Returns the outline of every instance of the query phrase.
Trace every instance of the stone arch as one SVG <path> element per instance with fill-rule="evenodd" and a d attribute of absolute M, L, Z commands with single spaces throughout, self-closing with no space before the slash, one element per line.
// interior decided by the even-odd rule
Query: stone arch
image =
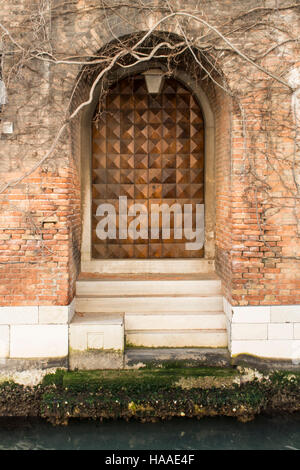
<path fill-rule="evenodd" d="M 79 119 L 72 125 L 72 147 L 80 168 L 82 220 L 81 249 L 81 270 L 91 272 L 104 272 L 108 269 L 112 272 L 153 272 L 161 272 L 161 266 L 153 267 L 152 260 L 135 260 L 141 267 L 130 267 L 127 260 L 117 260 L 118 266 L 113 266 L 105 260 L 92 260 L 91 251 L 91 149 L 92 142 L 91 137 L 91 122 L 99 97 L 101 89 L 101 83 L 99 83 L 95 91 L 92 101 L 88 107 L 84 108 Z M 216 258 L 216 205 L 217 201 L 216 192 L 216 146 L 217 142 L 216 127 L 216 112 L 219 97 L 224 93 L 214 89 L 215 85 L 209 83 L 204 85 L 183 70 L 179 69 L 174 71 L 173 77 L 184 84 L 196 98 L 202 110 L 205 124 L 205 255 L 203 260 L 191 260 L 191 271 L 198 272 L 201 262 L 204 267 L 199 270 L 211 270 Z M 87 97 L 90 89 L 89 79 L 81 72 L 79 83 L 73 99 L 73 106 Z M 131 75 L 142 72 L 150 67 L 148 62 L 132 67 L 126 71 L 117 70 L 110 74 L 109 78 L 110 82 Z M 165 272 L 184 272 L 184 260 L 175 260 L 179 262 L 175 267 L 173 259 L 173 266 L 165 269 Z M 151 67 L 159 67 L 164 69 L 164 65 L 156 61 L 151 61 Z M 161 260 L 166 266 L 168 260 Z"/>

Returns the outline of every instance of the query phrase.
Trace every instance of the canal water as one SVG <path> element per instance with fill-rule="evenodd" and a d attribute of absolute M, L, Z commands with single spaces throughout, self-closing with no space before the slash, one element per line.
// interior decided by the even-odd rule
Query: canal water
<path fill-rule="evenodd" d="M 0 450 L 13 450 L 52 449 L 58 450 L 79 449 L 86 450 L 90 449 L 113 450 L 190 450 L 243 449 L 296 450 L 300 449 L 300 415 L 287 417 L 271 417 L 261 416 L 249 423 L 240 423 L 230 418 L 205 418 L 199 421 L 192 419 L 174 419 L 167 422 L 149 423 L 143 424 L 133 421 L 127 423 L 123 421 L 108 421 L 104 423 L 89 421 L 71 421 L 67 427 L 54 427 L 43 421 L 26 421 L 10 420 L 0 421 Z"/>

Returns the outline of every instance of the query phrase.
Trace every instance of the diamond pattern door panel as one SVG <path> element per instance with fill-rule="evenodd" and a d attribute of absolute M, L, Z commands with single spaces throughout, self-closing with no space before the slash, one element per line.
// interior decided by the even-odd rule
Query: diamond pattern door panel
<path fill-rule="evenodd" d="M 154 239 L 151 233 L 151 212 L 156 210 L 152 205 L 168 204 L 171 208 L 172 204 L 180 204 L 183 213 L 184 205 L 188 204 L 193 215 L 193 229 L 195 230 L 195 218 L 196 204 L 204 204 L 204 130 L 202 113 L 194 97 L 183 85 L 171 78 L 165 79 L 162 92 L 156 95 L 148 95 L 144 75 L 139 75 L 119 81 L 107 94 L 104 104 L 99 104 L 93 125 L 92 192 L 92 257 L 97 259 L 126 258 L 196 258 L 203 257 L 203 250 L 186 250 L 186 243 L 194 240 L 186 240 L 183 229 L 181 239 L 174 232 L 178 221 L 171 212 L 169 234 L 164 231 L 166 224 L 159 215 L 158 233 Z M 95 214 L 99 204 L 113 204 L 116 216 L 116 237 L 110 237 L 102 240 L 97 236 L 96 226 L 104 218 Z M 148 212 L 136 227 L 149 235 L 136 239 L 119 235 L 119 224 L 124 219 L 128 227 L 136 217 L 130 214 L 130 207 L 137 203 L 142 204 Z M 119 196 L 127 196 L 127 210 L 119 209 Z"/>

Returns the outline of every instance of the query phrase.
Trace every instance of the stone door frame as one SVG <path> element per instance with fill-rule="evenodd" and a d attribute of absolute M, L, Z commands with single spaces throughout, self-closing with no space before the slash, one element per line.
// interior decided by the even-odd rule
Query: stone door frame
<path fill-rule="evenodd" d="M 92 184 L 92 119 L 100 96 L 101 82 L 96 89 L 92 102 L 83 112 L 81 118 L 81 133 L 80 137 L 81 169 L 82 231 L 81 254 L 81 272 L 116 273 L 184 273 L 209 272 L 214 271 L 215 247 L 215 130 L 214 116 L 207 96 L 196 81 L 183 71 L 179 70 L 172 74 L 174 78 L 186 86 L 196 98 L 202 110 L 204 121 L 204 145 L 205 149 L 204 180 L 205 202 L 205 235 L 204 258 L 194 259 L 116 259 L 92 259 L 92 196 L 91 192 Z M 145 71 L 150 65 L 139 65 L 127 71 L 119 71 L 109 78 L 112 82 Z M 151 66 L 165 70 L 164 66 L 155 62 L 151 62 Z"/>

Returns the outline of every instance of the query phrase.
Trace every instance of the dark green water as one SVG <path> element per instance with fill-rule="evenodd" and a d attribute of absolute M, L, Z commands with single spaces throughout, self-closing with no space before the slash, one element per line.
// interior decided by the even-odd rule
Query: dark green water
<path fill-rule="evenodd" d="M 90 449 L 113 450 L 172 450 L 235 449 L 273 449 L 300 449 L 300 415 L 291 417 L 259 417 L 248 423 L 240 423 L 233 419 L 227 418 L 209 418 L 198 421 L 191 419 L 177 419 L 167 422 L 141 424 L 133 421 L 127 423 L 123 421 L 99 423 L 90 421 L 80 422 L 71 422 L 68 427 L 54 427 L 42 421 L 0 421 L 0 450 L 19 449 Z"/>

